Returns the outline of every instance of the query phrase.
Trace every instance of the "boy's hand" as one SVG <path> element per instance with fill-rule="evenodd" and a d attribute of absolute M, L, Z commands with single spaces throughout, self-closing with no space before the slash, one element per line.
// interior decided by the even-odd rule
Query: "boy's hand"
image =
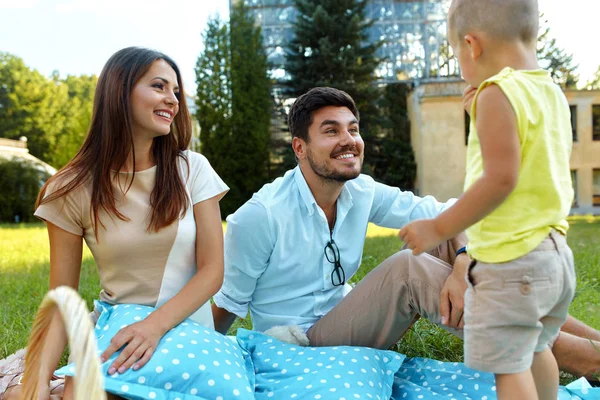
<path fill-rule="evenodd" d="M 443 242 L 444 238 L 439 232 L 437 225 L 437 221 L 434 219 L 425 219 L 411 222 L 405 226 L 400 230 L 399 236 L 406 244 L 408 248 L 413 250 L 414 256 L 431 250 Z"/>
<path fill-rule="evenodd" d="M 463 94 L 463 105 L 465 110 L 469 115 L 470 117 L 472 104 L 475 95 L 478 89 L 469 85 L 464 89 Z"/>

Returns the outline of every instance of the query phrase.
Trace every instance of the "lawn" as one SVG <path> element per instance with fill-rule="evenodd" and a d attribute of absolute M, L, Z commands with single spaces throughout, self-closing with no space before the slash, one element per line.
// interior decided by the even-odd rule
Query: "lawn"
<path fill-rule="evenodd" d="M 49 270 L 49 252 L 47 235 L 44 224 L 23 224 L 19 225 L 0 225 L 0 297 L 2 301 L 0 309 L 0 360 L 25 346 L 32 321 L 38 306 L 47 290 Z M 600 330 L 600 218 L 590 218 L 580 217 L 571 220 L 569 243 L 574 252 L 577 271 L 577 292 L 570 309 L 571 314 L 595 328 Z M 424 320 L 420 320 L 394 349 L 410 356 L 427 357 L 447 361 L 462 361 L 462 342 L 456 338 Z M 365 246 L 362 265 L 352 282 L 358 281 L 367 273 L 400 247 L 400 243 L 395 230 L 370 226 Z M 91 308 L 93 299 L 97 297 L 99 290 L 98 278 L 94 261 L 87 247 L 84 252 L 84 257 L 80 285 L 80 292 Z M 249 322 L 238 320 L 229 333 L 234 334 L 239 326 L 249 327 Z"/>

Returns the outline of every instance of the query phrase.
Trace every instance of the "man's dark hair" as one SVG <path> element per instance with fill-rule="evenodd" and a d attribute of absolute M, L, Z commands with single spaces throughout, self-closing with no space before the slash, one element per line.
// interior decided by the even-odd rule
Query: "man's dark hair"
<path fill-rule="evenodd" d="M 313 120 L 313 113 L 320 109 L 328 106 L 345 107 L 349 109 L 358 121 L 359 119 L 359 113 L 354 101 L 347 93 L 341 90 L 329 87 L 317 87 L 310 90 L 296 99 L 290 110 L 288 118 L 288 123 L 292 138 L 297 137 L 304 140 L 305 142 L 309 142 L 308 130 Z"/>

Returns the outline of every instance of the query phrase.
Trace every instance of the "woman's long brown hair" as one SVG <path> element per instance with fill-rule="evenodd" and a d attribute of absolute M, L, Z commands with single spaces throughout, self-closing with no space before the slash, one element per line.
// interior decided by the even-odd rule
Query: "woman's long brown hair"
<path fill-rule="evenodd" d="M 171 224 L 185 213 L 189 201 L 178 167 L 178 156 L 187 161 L 182 152 L 188 148 L 191 138 L 191 123 L 186 104 L 180 72 L 174 61 L 162 53 L 145 48 L 129 47 L 116 52 L 106 63 L 99 77 L 95 93 L 91 125 L 86 138 L 81 148 L 71 161 L 46 182 L 38 196 L 36 208 L 40 205 L 67 195 L 85 183 L 91 181 L 92 188 L 90 212 L 96 238 L 98 238 L 98 225 L 103 225 L 99 217 L 100 208 L 122 220 L 129 219 L 118 211 L 112 186 L 115 175 L 125 164 L 130 155 L 133 159 L 133 173 L 129 187 L 133 181 L 135 174 L 135 163 L 130 96 L 134 86 L 156 60 L 163 59 L 175 70 L 180 91 L 179 110 L 172 123 L 169 135 L 156 137 L 153 142 L 151 152 L 157 165 L 156 182 L 150 197 L 152 211 L 148 231 L 157 231 Z M 56 181 L 62 183 L 56 191 L 45 197 L 47 186 Z"/>

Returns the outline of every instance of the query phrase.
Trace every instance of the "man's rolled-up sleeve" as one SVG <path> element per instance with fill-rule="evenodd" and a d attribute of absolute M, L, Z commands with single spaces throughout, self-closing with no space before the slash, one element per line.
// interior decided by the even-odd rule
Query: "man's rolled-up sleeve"
<path fill-rule="evenodd" d="M 402 191 L 398 188 L 385 185 L 380 183 L 374 182 L 374 198 L 369 220 L 377 225 L 392 228 L 399 229 L 410 222 L 419 219 L 434 218 L 457 201 L 452 199 L 445 203 L 439 202 L 432 196 L 419 197 L 408 191 Z"/>
<path fill-rule="evenodd" d="M 265 270 L 273 248 L 268 215 L 263 205 L 254 200 L 250 200 L 234 213 L 227 218 L 227 225 L 224 243 L 225 259 L 224 281 L 222 287 L 213 299 L 217 306 L 225 309 L 241 318 L 245 318 L 248 312 L 249 304 L 253 297 L 258 280 Z"/>

